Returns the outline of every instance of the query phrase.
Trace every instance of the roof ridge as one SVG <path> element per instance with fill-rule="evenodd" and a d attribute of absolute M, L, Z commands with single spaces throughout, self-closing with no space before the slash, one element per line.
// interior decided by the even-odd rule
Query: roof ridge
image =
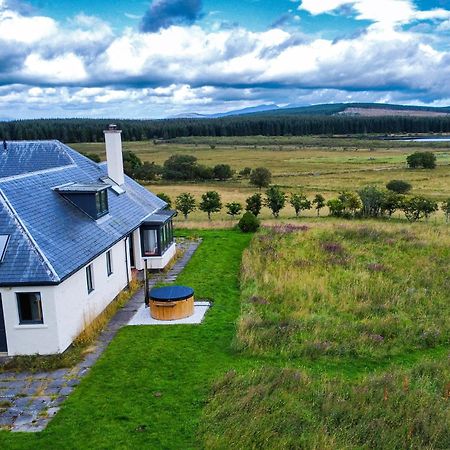
<path fill-rule="evenodd" d="M 52 265 L 40 248 L 39 246 L 15 210 L 2 190 L 0 188 L 0 201 L 4 204 L 11 214 L 14 219 L 19 225 L 42 260 L 44 264 L 52 274 L 54 278 L 54 281 L 60 281 L 60 278 Z"/>

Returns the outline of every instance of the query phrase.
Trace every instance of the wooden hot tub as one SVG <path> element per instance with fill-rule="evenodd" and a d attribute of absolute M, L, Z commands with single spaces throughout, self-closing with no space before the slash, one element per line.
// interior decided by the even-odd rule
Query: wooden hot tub
<path fill-rule="evenodd" d="M 194 291 L 192 288 L 184 286 L 167 286 L 169 287 L 153 288 L 149 294 L 150 311 L 151 317 L 157 320 L 163 320 L 167 321 L 180 319 L 190 317 L 194 312 Z"/>

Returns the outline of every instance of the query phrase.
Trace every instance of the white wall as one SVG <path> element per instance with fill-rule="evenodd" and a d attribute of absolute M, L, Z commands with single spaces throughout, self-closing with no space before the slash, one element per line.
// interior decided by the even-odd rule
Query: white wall
<path fill-rule="evenodd" d="M 85 267 L 73 275 L 55 288 L 55 303 L 58 332 L 58 347 L 60 352 L 64 351 L 85 327 L 102 312 L 107 305 L 127 286 L 126 256 L 129 264 L 129 253 L 125 254 L 125 239 L 111 248 L 113 273 L 108 278 L 106 263 L 106 253 L 101 255 L 92 262 L 93 268 L 94 290 L 89 294 L 87 288 Z M 131 269 L 127 275 L 131 280 Z"/>
<path fill-rule="evenodd" d="M 49 354 L 58 352 L 57 320 L 56 315 L 54 296 L 55 287 L 49 286 L 45 287 L 41 286 L 36 287 L 0 288 L 3 307 L 8 349 L 8 355 L 12 356 L 24 354 Z M 42 309 L 44 324 L 20 325 L 16 293 L 21 292 L 40 292 L 41 296 Z"/>
<path fill-rule="evenodd" d="M 89 294 L 87 290 L 85 266 L 59 285 L 43 287 L 5 288 L 0 289 L 3 305 L 9 356 L 22 355 L 62 353 L 71 343 L 74 339 L 127 285 L 127 274 L 125 258 L 125 239 L 111 247 L 113 272 L 111 276 L 107 277 L 106 258 L 106 252 L 92 262 L 93 266 L 94 291 Z M 16 296 L 17 292 L 40 292 L 43 312 L 43 324 L 20 325 Z M 131 280 L 131 272 L 129 268 L 128 276 Z M 129 251 L 127 239 L 127 252 Z"/>
<path fill-rule="evenodd" d="M 147 260 L 147 266 L 148 270 L 157 269 L 161 269 L 165 267 L 174 256 L 176 252 L 176 245 L 174 242 L 166 251 L 162 256 L 158 257 L 151 257 L 143 258 Z"/>

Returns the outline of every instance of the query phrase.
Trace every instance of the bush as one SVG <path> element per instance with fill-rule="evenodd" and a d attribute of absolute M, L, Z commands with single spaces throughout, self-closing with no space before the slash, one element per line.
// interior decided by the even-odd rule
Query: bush
<path fill-rule="evenodd" d="M 429 152 L 415 152 L 407 157 L 407 163 L 410 168 L 415 168 L 434 169 L 436 166 L 436 157 L 433 153 Z"/>
<path fill-rule="evenodd" d="M 401 180 L 392 180 L 386 184 L 386 188 L 390 191 L 400 194 L 405 194 L 411 190 L 412 186 L 411 184 L 405 181 Z"/>
<path fill-rule="evenodd" d="M 248 232 L 255 232 L 259 229 L 260 225 L 260 221 L 254 214 L 249 211 L 247 211 L 239 221 L 238 224 L 239 229 L 243 232 L 247 233 Z"/>
<path fill-rule="evenodd" d="M 246 167 L 240 171 L 239 174 L 240 176 L 244 177 L 248 177 L 251 173 L 252 169 L 250 167 Z"/>
<path fill-rule="evenodd" d="M 217 164 L 213 169 L 213 173 L 214 177 L 222 181 L 232 178 L 233 174 L 233 170 L 231 169 L 230 165 L 226 164 Z"/>
<path fill-rule="evenodd" d="M 420 220 L 422 218 L 428 218 L 430 215 L 438 210 L 438 205 L 435 201 L 419 196 L 403 199 L 402 205 L 402 209 L 408 221 L 412 222 Z"/>

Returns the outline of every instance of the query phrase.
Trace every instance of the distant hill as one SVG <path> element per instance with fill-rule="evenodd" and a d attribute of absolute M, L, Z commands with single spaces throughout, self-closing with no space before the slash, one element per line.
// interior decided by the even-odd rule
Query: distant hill
<path fill-rule="evenodd" d="M 450 115 L 450 107 L 428 107 L 390 104 L 368 103 L 337 103 L 335 104 L 325 104 L 306 106 L 297 106 L 279 107 L 276 105 L 263 105 L 222 113 L 207 115 L 194 113 L 180 114 L 175 118 L 202 118 L 206 119 L 237 116 L 243 115 L 260 117 L 265 116 L 321 115 L 343 115 L 363 117 L 397 116 L 420 117 L 445 116 Z"/>

